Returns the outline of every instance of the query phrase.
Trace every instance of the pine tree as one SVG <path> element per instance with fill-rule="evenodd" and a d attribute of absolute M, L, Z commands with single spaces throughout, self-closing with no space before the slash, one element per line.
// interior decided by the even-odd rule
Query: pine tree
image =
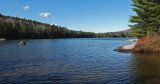
<path fill-rule="evenodd" d="M 159 23 L 160 25 L 159 18 L 160 18 L 159 16 L 160 12 L 159 14 L 160 9 L 159 6 L 160 8 L 159 1 L 157 0 L 132 0 L 133 2 L 132 6 L 134 7 L 133 10 L 134 11 L 136 12 L 137 16 L 131 16 L 130 21 L 131 22 L 136 24 L 132 25 L 128 25 L 132 28 L 130 29 L 136 30 L 133 33 L 133 35 L 138 37 L 139 38 L 149 36 L 151 32 L 156 32 L 156 34 L 159 30 Z"/>

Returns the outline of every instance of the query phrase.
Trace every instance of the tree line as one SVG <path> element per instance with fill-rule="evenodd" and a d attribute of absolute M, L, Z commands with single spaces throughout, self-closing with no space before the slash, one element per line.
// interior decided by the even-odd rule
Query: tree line
<path fill-rule="evenodd" d="M 160 34 L 160 0 L 132 0 L 133 4 L 131 5 L 135 8 L 132 8 L 134 12 L 136 12 L 137 15 L 133 16 L 130 17 L 130 22 L 134 23 L 133 25 L 129 25 L 134 32 L 132 32 L 134 36 L 138 37 L 139 38 L 150 36 L 156 35 Z"/>
<path fill-rule="evenodd" d="M 119 32 L 113 32 L 101 33 L 97 33 L 96 36 L 98 38 L 105 38 L 118 37 L 133 37 L 133 36 L 129 30 L 129 32 L 121 31 Z"/>
<path fill-rule="evenodd" d="M 100 33 L 89 32 L 79 31 L 70 30 L 65 27 L 58 26 L 53 24 L 53 25 L 48 24 L 46 23 L 42 23 L 34 20 L 28 20 L 24 18 L 22 20 L 22 18 L 7 16 L 0 14 L 0 37 L 2 37 L 8 39 L 40 39 L 45 38 L 45 39 L 62 38 L 90 38 L 111 37 L 131 37 L 131 35 L 130 33 L 120 32 L 116 32 Z"/>
<path fill-rule="evenodd" d="M 9 39 L 33 39 L 38 38 L 36 39 L 47 38 L 88 38 L 95 37 L 95 33 L 91 32 L 87 32 L 79 31 L 70 30 L 65 27 L 58 26 L 53 24 L 53 25 L 48 24 L 39 22 L 37 21 L 28 20 L 24 18 L 25 19 L 23 19 L 16 17 L 5 16 L 1 14 L 0 15 L 0 37 L 1 37 Z"/>

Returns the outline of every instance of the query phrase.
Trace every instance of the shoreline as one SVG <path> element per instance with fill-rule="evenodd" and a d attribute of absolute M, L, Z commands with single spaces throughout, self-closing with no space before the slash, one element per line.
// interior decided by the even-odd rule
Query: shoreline
<path fill-rule="evenodd" d="M 123 53 L 132 53 L 133 52 L 133 48 L 134 48 L 138 40 L 139 39 L 128 39 L 130 40 L 125 40 L 123 41 L 132 42 L 136 42 L 128 45 L 119 46 L 121 47 L 118 48 L 113 50 L 115 51 Z"/>
<path fill-rule="evenodd" d="M 132 43 L 132 44 L 121 46 L 118 48 L 113 50 L 115 51 L 123 53 L 132 53 L 133 51 L 132 50 L 135 46 L 136 43 Z"/>

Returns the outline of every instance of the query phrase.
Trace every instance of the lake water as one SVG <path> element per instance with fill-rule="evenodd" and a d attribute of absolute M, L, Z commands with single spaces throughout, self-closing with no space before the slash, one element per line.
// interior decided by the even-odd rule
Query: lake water
<path fill-rule="evenodd" d="M 35 83 L 48 84 L 70 83 L 77 84 L 90 84 L 97 83 L 102 84 L 100 83 L 107 84 L 122 84 L 126 83 L 139 84 L 160 84 L 160 54 L 153 54 L 145 53 L 147 54 L 133 53 L 121 53 L 113 51 L 116 48 L 123 45 L 129 44 L 131 43 L 122 41 L 131 38 L 83 38 L 79 39 L 53 39 L 31 40 L 25 40 L 27 44 L 26 46 L 19 46 L 18 44 L 21 40 L 11 40 L 4 42 L 0 42 L 0 83 L 17 83 L 21 84 L 26 83 L 37 84 Z"/>

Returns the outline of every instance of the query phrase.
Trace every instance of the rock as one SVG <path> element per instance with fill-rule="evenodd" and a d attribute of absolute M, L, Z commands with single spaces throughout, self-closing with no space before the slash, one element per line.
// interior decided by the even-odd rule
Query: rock
<path fill-rule="evenodd" d="M 6 39 L 2 38 L 0 38 L 0 41 L 6 41 Z"/>
<path fill-rule="evenodd" d="M 138 39 L 127 39 L 129 40 L 125 40 L 123 41 L 132 42 L 138 42 Z"/>
<path fill-rule="evenodd" d="M 133 48 L 134 48 L 136 43 L 132 43 L 134 44 L 125 45 L 118 48 L 113 51 L 115 51 L 125 53 L 131 53 Z"/>
<path fill-rule="evenodd" d="M 21 42 L 18 44 L 23 46 L 27 44 L 26 43 L 25 41 L 21 41 Z"/>

